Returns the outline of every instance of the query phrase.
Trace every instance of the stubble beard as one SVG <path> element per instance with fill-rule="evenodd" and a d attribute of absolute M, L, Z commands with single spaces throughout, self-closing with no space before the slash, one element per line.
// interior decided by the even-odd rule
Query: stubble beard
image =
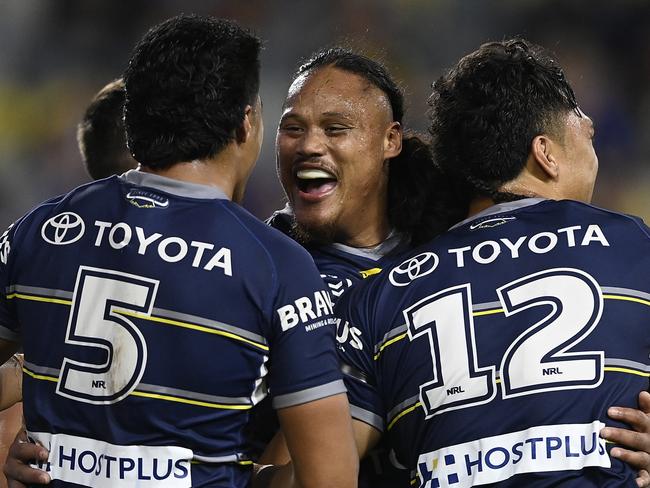
<path fill-rule="evenodd" d="M 330 244 L 336 242 L 336 226 L 334 222 L 330 221 L 316 225 L 311 225 L 298 222 L 294 212 L 293 216 L 291 229 L 292 235 L 296 241 L 303 245 L 314 245 L 312 244 L 323 245 Z"/>

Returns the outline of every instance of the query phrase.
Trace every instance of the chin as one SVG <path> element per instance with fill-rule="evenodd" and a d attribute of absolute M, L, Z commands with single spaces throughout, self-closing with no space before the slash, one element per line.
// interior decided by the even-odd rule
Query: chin
<path fill-rule="evenodd" d="M 296 240 L 303 244 L 308 244 L 312 243 L 319 244 L 328 244 L 333 242 L 336 234 L 336 229 L 334 223 L 330 221 L 325 221 L 322 219 L 303 219 L 297 220 L 294 214 L 294 220 L 292 226 L 292 232 Z"/>

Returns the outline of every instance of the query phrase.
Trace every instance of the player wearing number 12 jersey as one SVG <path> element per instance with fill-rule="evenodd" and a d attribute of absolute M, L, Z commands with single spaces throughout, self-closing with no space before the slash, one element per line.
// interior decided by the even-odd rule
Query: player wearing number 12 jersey
<path fill-rule="evenodd" d="M 338 301 L 337 312 L 352 326 L 361 330 L 362 349 L 345 343 L 341 349 L 352 409 L 365 445 L 371 446 L 381 431 L 395 450 L 397 460 L 411 470 L 413 485 L 425 488 L 482 486 L 525 487 L 637 487 L 634 469 L 609 456 L 605 441 L 598 437 L 609 405 L 635 406 L 637 392 L 648 389 L 650 341 L 650 289 L 647 278 L 650 271 L 650 230 L 638 219 L 589 206 L 598 164 L 592 145 L 593 123 L 579 108 L 560 68 L 539 49 L 521 41 L 485 44 L 434 85 L 431 134 L 433 154 L 454 185 L 471 196 L 468 208 L 470 218 L 410 254 L 402 263 L 355 287 Z"/>
<path fill-rule="evenodd" d="M 127 94 L 125 117 L 130 150 L 143 167 L 123 175 L 91 183 L 44 203 L 14 224 L 0 239 L 0 354 L 3 360 L 22 342 L 25 353 L 24 408 L 28 434 L 49 449 L 49 460 L 40 467 L 52 477 L 52 486 L 83 486 L 100 488 L 161 487 L 178 488 L 201 487 L 243 488 L 251 485 L 252 463 L 245 428 L 257 403 L 269 393 L 290 447 L 301 446 L 291 465 L 264 471 L 260 486 L 305 486 L 307 479 L 316 486 L 356 486 L 356 453 L 345 394 L 334 347 L 335 327 L 330 296 L 308 254 L 297 244 L 250 215 L 238 205 L 260 149 L 263 130 L 259 95 L 259 41 L 231 21 L 182 15 L 154 27 L 136 47 L 124 77 Z M 333 460 L 331 466 L 321 462 L 323 457 Z"/>

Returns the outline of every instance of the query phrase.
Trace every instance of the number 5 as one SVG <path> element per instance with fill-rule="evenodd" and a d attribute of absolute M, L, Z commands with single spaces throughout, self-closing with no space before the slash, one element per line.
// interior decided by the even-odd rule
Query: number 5
<path fill-rule="evenodd" d="M 118 402 L 134 390 L 142 377 L 147 363 L 147 348 L 143 335 L 130 320 L 118 312 L 127 311 L 150 315 L 158 288 L 159 281 L 117 271 L 81 266 L 78 271 L 65 340 L 68 345 L 105 350 L 108 359 L 102 364 L 87 363 L 64 357 L 56 392 L 60 395 L 77 401 L 94 404 L 110 404 Z"/>

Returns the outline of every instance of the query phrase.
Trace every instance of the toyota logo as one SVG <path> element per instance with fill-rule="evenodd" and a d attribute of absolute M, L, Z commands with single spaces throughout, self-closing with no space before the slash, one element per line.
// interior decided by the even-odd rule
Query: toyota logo
<path fill-rule="evenodd" d="M 411 282 L 416 279 L 429 274 L 437 268 L 439 261 L 438 257 L 435 253 L 425 252 L 405 261 L 395 268 L 391 270 L 389 277 L 391 283 L 397 287 L 407 286 Z"/>
<path fill-rule="evenodd" d="M 54 245 L 65 245 L 73 243 L 77 241 L 83 236 L 85 229 L 85 225 L 83 220 L 78 214 L 71 212 L 64 212 L 51 218 L 45 222 L 41 229 L 41 236 L 47 242 Z"/>

